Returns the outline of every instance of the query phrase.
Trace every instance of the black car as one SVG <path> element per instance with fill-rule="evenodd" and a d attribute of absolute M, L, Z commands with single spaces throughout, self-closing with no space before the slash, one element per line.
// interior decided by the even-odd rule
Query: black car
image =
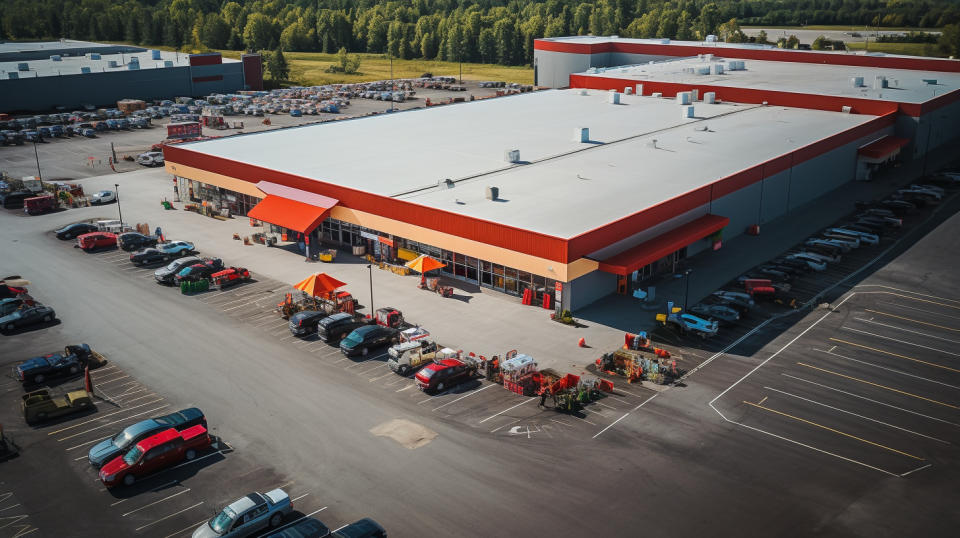
<path fill-rule="evenodd" d="M 3 194 L 0 194 L 0 206 L 7 209 L 22 209 L 24 205 L 24 201 L 28 198 L 35 197 L 36 194 L 26 191 L 17 191 Z"/>
<path fill-rule="evenodd" d="M 369 323 L 348 313 L 337 313 L 322 319 L 318 322 L 317 329 L 318 338 L 328 343 L 337 343 L 353 331 L 368 324 Z"/>
<path fill-rule="evenodd" d="M 317 332 L 317 328 L 318 322 L 329 315 L 326 311 L 302 311 L 295 314 L 290 317 L 288 326 L 292 334 L 296 336 L 306 336 L 311 334 Z"/>
<path fill-rule="evenodd" d="M 73 223 L 55 231 L 56 237 L 62 240 L 67 240 L 74 239 L 81 235 L 98 231 L 98 229 L 96 225 L 89 223 L 80 222 L 78 223 Z"/>
<path fill-rule="evenodd" d="M 157 245 L 158 237 L 145 235 L 135 232 L 126 232 L 128 233 L 123 233 L 118 236 L 119 247 L 125 251 L 134 251 L 149 247 L 154 247 Z"/>
<path fill-rule="evenodd" d="M 365 518 L 339 529 L 331 534 L 332 537 L 341 538 L 386 538 L 387 534 L 385 529 L 373 519 Z"/>
<path fill-rule="evenodd" d="M 90 347 L 86 344 L 66 346 L 63 352 L 57 352 L 29 359 L 18 365 L 15 369 L 16 376 L 22 384 L 41 384 L 48 378 L 67 375 L 76 375 L 86 366 L 91 354 Z"/>
<path fill-rule="evenodd" d="M 194 264 L 200 263 L 203 261 L 200 257 L 194 256 L 188 256 L 174 260 L 166 266 L 155 270 L 155 279 L 158 283 L 165 284 L 172 284 L 178 272 L 184 268 Z"/>
<path fill-rule="evenodd" d="M 224 267 L 222 261 L 218 258 L 214 258 L 205 260 L 201 263 L 191 265 L 182 269 L 176 275 L 174 281 L 178 284 L 183 281 L 192 282 L 207 279 L 214 273 L 223 270 Z"/>
<path fill-rule="evenodd" d="M 266 538 L 322 538 L 330 536 L 330 531 L 327 526 L 318 520 L 313 518 L 304 518 L 297 521 L 293 524 L 277 532 L 268 535 Z"/>
<path fill-rule="evenodd" d="M 53 309 L 47 306 L 40 304 L 20 309 L 0 319 L 0 330 L 8 331 L 13 331 L 16 327 L 20 327 L 49 322 L 55 319 L 55 313 Z"/>
<path fill-rule="evenodd" d="M 399 331 L 393 328 L 379 325 L 368 325 L 354 330 L 345 338 L 340 343 L 340 348 L 342 353 L 347 356 L 362 355 L 367 355 L 370 349 L 395 343 L 398 339 Z"/>
<path fill-rule="evenodd" d="M 168 255 L 156 248 L 143 248 L 142 250 L 135 252 L 130 255 L 130 261 L 136 265 L 141 265 L 153 263 L 166 260 Z"/>

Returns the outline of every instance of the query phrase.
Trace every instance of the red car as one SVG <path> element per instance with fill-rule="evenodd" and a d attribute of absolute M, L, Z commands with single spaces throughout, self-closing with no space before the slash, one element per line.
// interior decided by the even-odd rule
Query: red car
<path fill-rule="evenodd" d="M 468 365 L 457 359 L 444 359 L 430 364 L 418 372 L 415 378 L 419 388 L 424 391 L 442 391 L 473 378 L 477 372 L 476 368 Z"/>
<path fill-rule="evenodd" d="M 117 246 L 117 235 L 109 232 L 93 232 L 78 236 L 78 246 L 85 251 L 89 252 L 99 248 L 108 248 Z"/>
<path fill-rule="evenodd" d="M 142 440 L 123 455 L 112 460 L 100 469 L 99 476 L 104 485 L 109 488 L 121 484 L 130 486 L 139 478 L 179 463 L 184 460 L 193 460 L 199 452 L 209 447 L 212 442 L 205 426 L 199 424 L 182 431 L 172 428 Z"/>

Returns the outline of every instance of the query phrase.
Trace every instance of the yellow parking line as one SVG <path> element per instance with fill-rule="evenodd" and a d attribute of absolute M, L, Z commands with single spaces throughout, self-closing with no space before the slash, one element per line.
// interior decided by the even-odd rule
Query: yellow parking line
<path fill-rule="evenodd" d="M 886 351 L 839 339 L 831 337 L 829 340 L 836 342 L 861 348 L 879 353 L 888 355 L 935 367 L 955 372 L 960 373 L 960 369 L 957 369 L 942 365 L 891 352 Z"/>
<path fill-rule="evenodd" d="M 928 303 L 955 309 L 960 309 L 960 306 L 952 305 L 915 297 L 889 292 L 879 292 L 882 293 L 920 302 Z M 958 302 L 948 298 L 941 297 L 930 295 L 925 295 L 929 297 L 933 297 L 947 301 Z M 896 289 L 895 287 L 890 289 Z"/>
<path fill-rule="evenodd" d="M 824 372 L 837 376 L 856 381 L 873 386 L 894 392 L 912 397 L 954 409 L 960 410 L 960 407 L 907 392 L 868 381 L 825 369 L 814 366 L 801 362 L 797 362 L 798 365 Z"/>
<path fill-rule="evenodd" d="M 906 317 L 896 315 L 879 311 L 869 309 L 865 309 L 865 311 L 885 316 L 891 317 L 916 323 L 920 324 L 934 327 L 956 332 L 960 332 L 960 329 L 948 327 L 940 325 L 927 322 L 921 321 Z"/>
<path fill-rule="evenodd" d="M 831 432 L 869 444 L 892 452 L 900 454 L 919 461 L 925 461 L 924 459 L 902 451 L 888 447 L 884 445 L 855 436 L 814 422 L 809 420 L 792 415 L 751 402 L 743 401 L 743 403 L 777 414 L 823 429 Z"/>

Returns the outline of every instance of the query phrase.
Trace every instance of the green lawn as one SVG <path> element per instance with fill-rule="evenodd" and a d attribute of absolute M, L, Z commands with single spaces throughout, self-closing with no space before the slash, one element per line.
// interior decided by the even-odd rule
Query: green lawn
<path fill-rule="evenodd" d="M 946 57 L 943 53 L 938 50 L 936 44 L 914 43 L 885 43 L 869 42 L 869 51 L 874 52 L 881 52 L 891 54 L 919 56 L 925 56 Z M 863 50 L 866 48 L 864 43 L 860 42 L 846 43 L 847 48 L 853 50 Z"/>
<path fill-rule="evenodd" d="M 857 26 L 851 25 L 820 25 L 798 26 L 775 26 L 751 25 L 749 26 L 742 26 L 742 29 L 780 29 L 787 30 L 791 29 L 796 30 L 833 31 L 850 31 L 863 33 L 877 30 L 877 27 L 868 27 L 861 25 Z M 880 27 L 879 31 L 900 31 L 909 32 L 907 31 L 920 32 L 941 31 L 937 28 L 922 28 L 900 27 Z"/>

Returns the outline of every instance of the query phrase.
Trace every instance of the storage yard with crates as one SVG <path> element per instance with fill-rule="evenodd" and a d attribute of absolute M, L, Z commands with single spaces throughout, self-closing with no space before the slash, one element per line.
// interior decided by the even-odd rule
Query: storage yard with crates
<path fill-rule="evenodd" d="M 960 205 L 960 163 L 957 159 L 958 61 L 595 37 L 536 40 L 537 74 L 557 89 L 438 76 L 272 90 L 242 88 L 166 96 L 129 94 L 83 106 L 2 117 L 6 147 L 0 148 L 0 241 L 7 254 L 0 263 L 0 361 L 7 370 L 0 416 L 0 536 L 208 536 L 230 528 L 249 536 L 492 536 L 529 534 L 626 536 L 783 535 L 949 535 L 960 521 L 951 509 L 960 441 L 952 350 L 960 292 L 955 276 Z M 683 502 L 682 517 L 662 517 L 673 502 Z M 58 55 L 49 43 L 35 54 Z"/>

